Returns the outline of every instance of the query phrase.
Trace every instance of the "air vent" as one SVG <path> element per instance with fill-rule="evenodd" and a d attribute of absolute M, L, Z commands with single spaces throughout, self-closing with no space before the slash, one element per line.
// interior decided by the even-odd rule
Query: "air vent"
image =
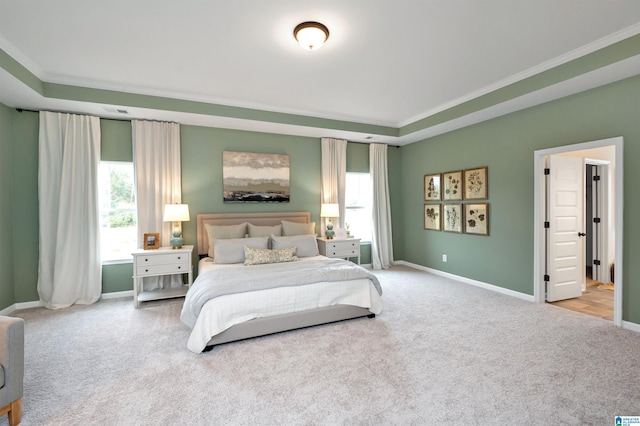
<path fill-rule="evenodd" d="M 127 115 L 130 113 L 125 109 L 121 108 L 105 107 L 104 108 L 107 112 L 121 114 Z"/>

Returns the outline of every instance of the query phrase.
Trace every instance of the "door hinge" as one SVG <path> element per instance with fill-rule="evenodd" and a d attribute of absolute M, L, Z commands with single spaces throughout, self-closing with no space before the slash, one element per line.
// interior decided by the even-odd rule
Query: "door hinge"
<path fill-rule="evenodd" d="M 598 175 L 594 175 L 593 177 L 593 181 L 600 181 L 601 177 Z"/>
<path fill-rule="evenodd" d="M 545 282 L 549 282 L 550 280 L 550 276 L 546 274 L 544 276 L 544 280 Z"/>
<path fill-rule="evenodd" d="M 601 263 L 601 261 L 599 260 L 593 260 L 593 264 L 597 266 L 599 266 Z"/>
<path fill-rule="evenodd" d="M 550 228 L 550 222 L 546 221 L 544 223 L 544 228 Z"/>
<path fill-rule="evenodd" d="M 550 168 L 545 168 L 544 170 L 544 174 L 546 175 L 550 175 Z"/>
<path fill-rule="evenodd" d="M 601 221 L 601 219 L 596 217 L 594 219 L 593 217 L 593 222 L 596 223 L 600 223 Z"/>

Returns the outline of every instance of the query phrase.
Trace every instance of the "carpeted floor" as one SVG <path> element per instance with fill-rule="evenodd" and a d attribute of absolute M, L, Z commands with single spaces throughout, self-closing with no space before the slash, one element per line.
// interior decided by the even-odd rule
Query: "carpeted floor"
<path fill-rule="evenodd" d="M 374 319 L 358 319 L 219 346 L 209 353 L 195 355 L 185 348 L 189 330 L 178 320 L 182 300 L 153 302 L 135 310 L 131 299 L 111 300 L 55 311 L 40 308 L 18 311 L 14 315 L 26 319 L 26 370 L 22 425 L 326 425 L 437 425 L 610 425 L 616 415 L 640 415 L 640 334 L 613 326 L 611 322 L 545 304 L 531 303 L 405 267 L 378 272 L 384 291 L 385 311 Z M 0 425 L 8 424 L 4 415 Z"/>

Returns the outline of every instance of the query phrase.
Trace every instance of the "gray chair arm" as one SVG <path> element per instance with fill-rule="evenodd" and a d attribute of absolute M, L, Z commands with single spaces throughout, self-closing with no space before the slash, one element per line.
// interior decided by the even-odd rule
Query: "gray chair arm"
<path fill-rule="evenodd" d="M 0 408 L 23 397 L 24 360 L 24 320 L 19 318 L 0 316 L 0 363 L 4 371 L 5 381 L 4 385 L 0 390 Z"/>

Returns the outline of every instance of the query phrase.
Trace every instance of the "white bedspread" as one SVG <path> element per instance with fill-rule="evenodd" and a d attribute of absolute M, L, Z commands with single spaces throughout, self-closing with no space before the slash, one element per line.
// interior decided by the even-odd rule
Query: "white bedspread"
<path fill-rule="evenodd" d="M 325 281 L 297 286 L 278 287 L 254 291 L 218 296 L 206 302 L 202 307 L 192 328 L 187 347 L 193 352 L 199 353 L 204 349 L 211 337 L 216 335 L 232 326 L 252 319 L 306 310 L 340 304 L 345 304 L 366 308 L 375 315 L 382 311 L 382 301 L 378 291 L 370 279 L 363 278 L 344 281 L 332 282 Z M 204 259 L 200 261 L 199 277 L 206 273 L 207 269 L 237 268 L 239 273 L 245 268 L 256 268 L 255 266 L 247 267 L 243 265 L 214 265 Z M 292 263 L 292 273 L 295 273 L 296 264 L 313 259 L 327 259 L 319 256 Z"/>

